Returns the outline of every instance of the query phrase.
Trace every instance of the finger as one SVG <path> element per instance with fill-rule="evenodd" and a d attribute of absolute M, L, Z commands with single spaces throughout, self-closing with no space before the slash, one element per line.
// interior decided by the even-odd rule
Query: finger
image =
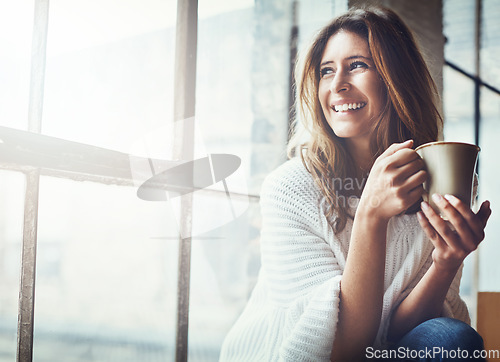
<path fill-rule="evenodd" d="M 395 167 L 401 168 L 406 166 L 414 161 L 417 161 L 417 166 L 420 165 L 421 167 L 425 167 L 423 161 L 417 153 L 413 149 L 409 148 L 405 148 L 397 151 L 392 155 L 390 157 L 391 161 Z"/>
<path fill-rule="evenodd" d="M 445 195 L 446 200 L 458 211 L 467 222 L 469 227 L 474 235 L 477 241 L 480 241 L 484 239 L 484 229 L 487 221 L 491 212 L 489 205 L 489 201 L 482 204 L 480 209 L 477 214 L 474 214 L 466 204 L 456 197 L 452 195 Z"/>
<path fill-rule="evenodd" d="M 418 188 L 418 189 L 422 190 L 422 195 L 424 191 L 423 183 L 427 178 L 427 172 L 423 170 L 420 171 L 419 171 L 415 174 L 407 178 L 401 188 L 404 192 L 409 192 L 413 190 Z"/>
<path fill-rule="evenodd" d="M 461 213 L 445 198 L 438 194 L 433 194 L 432 198 L 435 204 L 438 206 L 455 230 L 454 232 L 448 225 L 442 232 L 446 234 L 440 234 L 446 239 L 447 243 L 450 236 L 450 246 L 470 252 L 476 249 L 478 244 L 483 238 L 478 238 L 478 235 L 474 235 L 471 225 L 477 226 L 477 220 L 472 218 L 473 213 L 465 207 L 462 206 L 465 204 L 460 205 L 461 209 Z M 455 236 L 458 234 L 459 238 L 451 236 Z"/>
<path fill-rule="evenodd" d="M 419 186 L 422 186 L 425 181 L 427 180 L 428 174 L 425 170 L 420 170 L 410 175 L 405 176 L 407 177 L 402 177 L 398 176 L 397 181 L 401 180 L 401 186 L 403 190 L 407 192 Z"/>
<path fill-rule="evenodd" d="M 491 214 L 490 202 L 488 201 L 486 201 L 482 203 L 482 204 L 479 211 L 477 212 L 477 216 L 481 221 L 483 225 L 483 227 L 485 227 L 489 218 Z"/>
<path fill-rule="evenodd" d="M 413 145 L 413 140 L 407 140 L 407 141 L 400 143 L 395 143 L 390 146 L 384 151 L 383 155 L 385 155 L 385 157 L 392 155 L 398 151 L 405 148 L 411 148 Z"/>
<path fill-rule="evenodd" d="M 447 245 L 432 226 L 427 218 L 423 213 L 424 212 L 420 211 L 418 212 L 417 213 L 417 218 L 422 228 L 427 236 L 430 240 L 434 247 L 438 249 L 443 249 L 447 247 Z"/>
<path fill-rule="evenodd" d="M 450 227 L 445 220 L 434 211 L 426 201 L 421 203 L 422 210 L 424 214 L 427 218 L 435 230 L 441 237 L 443 241 L 449 247 L 455 250 L 463 250 L 460 241 L 458 240 L 459 236 Z"/>
<path fill-rule="evenodd" d="M 410 204 L 412 205 L 416 202 L 421 199 L 424 193 L 424 189 L 422 184 L 418 184 L 417 186 L 411 189 L 410 190 L 408 193 L 408 199 Z"/>
<path fill-rule="evenodd" d="M 425 165 L 423 160 L 412 150 L 407 150 L 411 152 L 403 157 L 402 157 L 395 161 L 395 164 L 398 168 L 398 172 L 400 173 L 400 177 L 408 177 L 413 174 L 421 170 L 425 170 Z M 401 150 L 398 154 L 403 153 Z"/>

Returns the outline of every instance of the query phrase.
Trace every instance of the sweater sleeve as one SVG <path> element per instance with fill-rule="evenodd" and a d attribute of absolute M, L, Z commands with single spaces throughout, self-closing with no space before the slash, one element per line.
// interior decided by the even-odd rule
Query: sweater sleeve
<path fill-rule="evenodd" d="M 277 173 L 267 179 L 263 187 L 261 198 L 261 206 L 263 222 L 261 238 L 262 263 L 269 292 L 269 303 L 283 310 L 284 314 L 283 336 L 278 351 L 279 360 L 294 361 L 312 361 L 329 360 L 337 323 L 341 270 L 331 247 L 324 238 L 328 233 L 329 226 L 320 207 L 320 195 L 311 178 L 304 174 L 305 170 L 297 168 L 296 172 Z"/>
<path fill-rule="evenodd" d="M 337 324 L 341 271 L 334 253 L 325 238 L 331 232 L 320 205 L 320 194 L 307 171 L 296 161 L 281 167 L 266 178 L 262 188 L 260 204 L 262 213 L 261 246 L 262 265 L 257 284 L 245 309 L 224 342 L 221 354 L 221 360 L 236 361 L 329 361 Z"/>

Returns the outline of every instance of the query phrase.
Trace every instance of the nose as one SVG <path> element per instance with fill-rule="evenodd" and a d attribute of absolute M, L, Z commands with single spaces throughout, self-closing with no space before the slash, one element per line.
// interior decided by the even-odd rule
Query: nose
<path fill-rule="evenodd" d="M 335 93 L 339 93 L 350 89 L 350 83 L 349 83 L 347 75 L 344 74 L 344 72 L 338 71 L 335 75 L 331 83 L 330 88 L 331 92 Z"/>

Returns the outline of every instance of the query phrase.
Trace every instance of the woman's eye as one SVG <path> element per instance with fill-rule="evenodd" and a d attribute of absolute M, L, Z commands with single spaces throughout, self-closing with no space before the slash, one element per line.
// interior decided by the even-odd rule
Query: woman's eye
<path fill-rule="evenodd" d="M 350 64 L 350 70 L 360 69 L 364 69 L 368 68 L 368 65 L 365 63 L 361 61 L 356 61 Z"/>
<path fill-rule="evenodd" d="M 329 67 L 325 67 L 320 70 L 320 77 L 322 78 L 326 76 L 334 73 L 334 72 L 333 68 Z"/>

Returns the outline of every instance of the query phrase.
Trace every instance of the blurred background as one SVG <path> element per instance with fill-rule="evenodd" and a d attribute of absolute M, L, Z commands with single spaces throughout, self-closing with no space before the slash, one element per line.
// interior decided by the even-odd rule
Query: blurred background
<path fill-rule="evenodd" d="M 189 257 L 179 251 L 179 211 L 176 203 L 144 201 L 137 196 L 138 183 L 120 183 L 120 171 L 129 166 L 111 162 L 106 179 L 91 175 L 100 161 L 81 174 L 63 162 L 93 155 L 130 155 L 138 141 L 174 122 L 174 70 L 177 4 L 175 0 L 50 0 L 0 0 L 0 362 L 16 359 L 23 236 L 28 241 L 26 225 L 34 225 L 36 248 L 36 289 L 34 308 L 33 359 L 39 361 L 174 361 L 176 353 L 178 282 L 180 264 L 190 261 L 189 314 L 187 360 L 192 361 L 217 361 L 223 338 L 245 306 L 259 271 L 260 184 L 268 173 L 285 161 L 290 119 L 293 114 L 292 69 L 295 58 L 323 24 L 355 4 L 378 3 L 395 9 L 414 30 L 443 96 L 444 139 L 478 144 L 482 149 L 479 160 L 479 201 L 490 199 L 494 211 L 488 225 L 486 239 L 477 253 L 467 259 L 461 290 L 475 324 L 477 291 L 499 291 L 500 215 L 494 210 L 500 205 L 498 147 L 500 135 L 500 2 L 493 0 L 358 1 L 338 0 L 200 0 L 198 5 L 195 110 L 195 127 L 200 133 L 204 152 L 237 155 L 242 163 L 227 184 L 229 193 L 214 192 L 210 205 L 195 199 L 190 212 L 194 229 Z M 35 184 L 26 177 L 30 162 L 9 153 L 29 151 L 37 141 L 68 145 L 67 154 L 58 150 L 51 173 L 42 172 Z M 32 39 L 40 34 L 39 25 L 46 30 L 46 63 L 40 62 L 40 52 L 32 49 Z M 245 202 L 232 217 L 220 212 L 219 206 L 238 199 Z M 168 155 L 181 141 L 155 141 Z M 24 202 L 36 187 L 35 209 Z M 45 6 L 49 16 L 41 21 L 36 6 Z M 80 144 L 87 146 L 83 155 L 75 151 Z M 111 181 L 116 164 L 116 179 Z"/>

